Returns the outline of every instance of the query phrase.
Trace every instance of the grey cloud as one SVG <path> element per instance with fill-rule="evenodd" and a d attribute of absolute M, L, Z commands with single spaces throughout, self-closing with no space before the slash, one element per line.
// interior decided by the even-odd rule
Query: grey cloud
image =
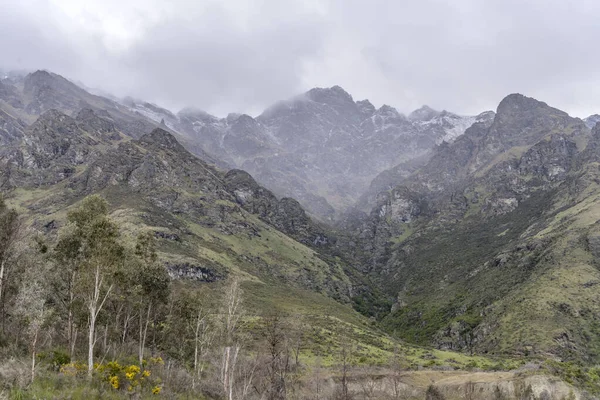
<path fill-rule="evenodd" d="M 0 66 L 31 69 L 46 68 L 120 96 L 132 95 L 175 109 L 190 105 L 221 115 L 231 111 L 257 113 L 275 101 L 316 86 L 341 85 L 357 99 L 368 98 L 377 105 L 390 104 L 405 112 L 424 104 L 470 114 L 493 108 L 509 92 L 519 92 L 538 98 L 578 116 L 600 111 L 600 54 L 594 50 L 600 33 L 600 5 L 597 1 L 512 0 L 408 1 L 360 0 L 300 1 L 253 1 L 208 2 L 147 0 L 139 5 L 148 8 L 176 4 L 150 21 L 143 12 L 132 10 L 137 36 L 119 50 L 109 48 L 101 30 L 85 31 L 50 0 L 8 1 L 0 17 Z M 102 19 L 93 22 L 101 28 Z"/>

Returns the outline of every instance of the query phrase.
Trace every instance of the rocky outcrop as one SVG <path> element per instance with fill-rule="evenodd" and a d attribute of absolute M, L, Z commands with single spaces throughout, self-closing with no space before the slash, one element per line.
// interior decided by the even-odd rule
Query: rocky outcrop
<path fill-rule="evenodd" d="M 183 263 L 166 262 L 165 266 L 171 279 L 178 280 L 190 280 L 199 282 L 212 283 L 225 279 L 225 276 L 211 268 L 185 262 Z"/>
<path fill-rule="evenodd" d="M 316 246 L 320 246 L 328 244 L 327 234 L 312 221 L 298 202 L 291 198 L 277 199 L 274 194 L 256 183 L 251 175 L 244 171 L 235 169 L 229 171 L 224 178 L 225 185 L 228 191 L 234 195 L 237 202 L 241 207 L 253 214 L 258 215 L 261 219 L 304 244 Z"/>
<path fill-rule="evenodd" d="M 473 124 L 466 132 L 451 143 L 442 143 L 435 148 L 428 162 L 403 179 L 402 185 L 382 191 L 369 215 L 357 213 L 344 221 L 343 229 L 356 233 L 353 237 L 337 243 L 360 261 L 360 268 L 387 289 L 390 296 L 400 299 L 385 322 L 394 331 L 408 332 L 406 338 L 448 349 L 497 349 L 501 346 L 496 335 L 503 334 L 502 348 L 520 352 L 542 351 L 509 341 L 506 321 L 499 321 L 501 307 L 519 307 L 515 300 L 501 300 L 524 285 L 538 268 L 552 268 L 554 260 L 563 258 L 560 250 L 553 254 L 554 243 L 542 238 L 553 213 L 585 199 L 597 182 L 597 163 L 600 159 L 600 127 L 591 133 L 583 122 L 536 100 L 515 94 L 506 97 L 500 104 L 494 119 Z M 556 344 L 545 350 L 561 356 L 577 353 L 581 357 L 586 357 L 581 350 L 582 337 L 575 331 L 553 333 L 549 341 Z M 582 254 L 596 251 L 596 235 L 584 235 Z M 416 325 L 429 332 L 427 341 L 421 333 L 412 337 Z M 555 305 L 552 312 L 566 313 L 564 306 Z M 423 119 L 435 117 L 429 110 L 423 110 Z M 569 230 L 568 224 L 560 222 L 552 226 Z M 555 314 L 544 314 L 550 319 Z"/>
<path fill-rule="evenodd" d="M 20 146 L 16 146 L 5 153 L 4 158 L 5 165 L 4 172 L 10 176 L 8 184 L 12 186 L 41 186 L 57 183 L 74 175 L 77 171 L 78 166 L 91 162 L 100 155 L 99 145 L 105 142 L 105 138 L 101 135 L 94 135 L 84 132 L 76 120 L 56 110 L 49 110 L 39 117 L 33 124 L 23 131 Z"/>
<path fill-rule="evenodd" d="M 3 147 L 0 150 L 3 153 L 7 151 L 6 147 L 18 143 L 21 139 L 26 128 L 26 124 L 22 121 L 1 110 L 0 111 L 0 145 Z"/>
<path fill-rule="evenodd" d="M 554 181 L 563 180 L 571 168 L 575 157 L 578 152 L 577 146 L 572 137 L 563 135 L 552 135 L 549 139 L 539 142 L 527 151 L 520 160 L 518 166 L 520 175 L 532 175 L 543 178 L 549 181 Z"/>
<path fill-rule="evenodd" d="M 107 112 L 96 112 L 92 109 L 87 108 L 82 110 L 76 115 L 76 120 L 81 129 L 91 134 L 96 137 L 100 137 L 104 140 L 118 140 L 122 138 L 120 133 L 118 132 L 114 123 Z"/>

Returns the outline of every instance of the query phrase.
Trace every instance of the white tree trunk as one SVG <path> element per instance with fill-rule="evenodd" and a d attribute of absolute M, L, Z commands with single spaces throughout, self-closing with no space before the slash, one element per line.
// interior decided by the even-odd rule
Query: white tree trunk
<path fill-rule="evenodd" d="M 89 318 L 88 354 L 88 376 L 91 377 L 93 370 L 93 366 L 95 339 L 95 326 L 98 315 L 105 303 L 113 287 L 111 284 L 107 290 L 101 301 L 100 301 L 103 278 L 101 275 L 100 266 L 96 266 L 94 281 L 94 288 L 93 293 L 88 302 Z"/>
<path fill-rule="evenodd" d="M 6 261 L 4 258 L 0 263 L 0 301 L 2 301 L 3 285 L 4 280 L 5 268 Z"/>
<path fill-rule="evenodd" d="M 144 324 L 142 324 L 143 320 L 143 314 L 140 310 L 140 331 L 139 352 L 139 361 L 140 369 L 143 365 L 143 359 L 145 347 L 145 344 L 151 311 L 151 303 L 149 303 L 148 306 L 146 319 Z"/>
<path fill-rule="evenodd" d="M 34 334 L 33 340 L 32 343 L 32 354 L 31 375 L 31 383 L 33 383 L 35 378 L 36 357 L 36 350 L 38 335 L 39 330 L 36 330 Z"/>
<path fill-rule="evenodd" d="M 96 308 L 94 307 L 90 307 L 89 327 L 88 344 L 88 375 L 91 376 L 93 369 L 93 365 L 95 337 L 95 330 Z"/>
<path fill-rule="evenodd" d="M 68 332 L 67 331 L 68 340 L 70 351 L 70 358 L 73 358 L 74 354 L 75 342 L 74 344 L 76 334 L 75 332 L 73 312 L 74 294 L 74 286 L 76 277 L 76 273 L 74 270 L 71 276 L 71 280 L 69 283 L 69 293 L 68 316 L 68 322 L 67 326 Z"/>

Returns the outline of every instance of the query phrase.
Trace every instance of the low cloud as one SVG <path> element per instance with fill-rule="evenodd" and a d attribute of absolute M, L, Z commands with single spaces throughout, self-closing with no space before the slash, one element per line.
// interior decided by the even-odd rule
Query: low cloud
<path fill-rule="evenodd" d="M 368 98 L 377 105 L 387 103 L 407 112 L 423 104 L 467 114 L 493 109 L 507 93 L 518 92 L 535 97 L 579 117 L 600 111 L 600 55 L 596 50 L 595 38 L 600 37 L 600 4 L 595 1 L 494 0 L 490 1 L 462 0 L 451 2 L 432 0 L 394 2 L 381 0 L 279 1 L 173 1 L 151 0 L 141 1 L 7 0 L 0 15 L 0 36 L 1 68 L 48 69 L 119 96 L 129 95 L 154 102 L 175 110 L 189 105 L 220 115 L 232 111 L 256 114 L 272 103 L 315 86 L 341 85 L 357 99 Z"/>

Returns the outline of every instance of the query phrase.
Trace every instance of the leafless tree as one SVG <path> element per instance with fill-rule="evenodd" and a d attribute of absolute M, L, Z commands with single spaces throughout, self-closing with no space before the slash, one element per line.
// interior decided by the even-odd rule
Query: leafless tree
<path fill-rule="evenodd" d="M 194 374 L 192 382 L 192 386 L 195 390 L 198 379 L 200 379 L 204 369 L 204 359 L 215 337 L 215 330 L 210 321 L 210 315 L 203 308 L 199 308 L 195 317 L 194 336 Z"/>
<path fill-rule="evenodd" d="M 313 394 L 312 399 L 317 400 L 321 400 L 323 394 L 323 390 L 324 370 L 321 364 L 321 359 L 318 357 L 313 368 L 313 371 L 311 379 Z"/>
<path fill-rule="evenodd" d="M 267 370 L 269 385 L 267 392 L 267 398 L 270 400 L 281 400 L 286 398 L 287 394 L 287 378 L 290 371 L 290 356 L 289 341 L 287 334 L 289 327 L 280 315 L 275 315 L 265 319 L 265 335 L 267 346 L 268 358 Z"/>
<path fill-rule="evenodd" d="M 18 255 L 22 253 L 23 248 L 18 246 L 23 232 L 18 215 L 15 211 L 6 207 L 2 198 L 0 196 L 0 302 L 2 302 L 0 311 L 2 318 L 2 326 L 4 330 L 5 298 L 5 294 L 10 267 L 15 261 Z"/>
<path fill-rule="evenodd" d="M 399 399 L 401 395 L 402 382 L 401 381 L 403 372 L 400 357 L 400 352 L 398 346 L 395 346 L 394 353 L 392 357 L 390 366 L 392 370 L 391 372 L 390 379 L 392 384 L 392 388 L 394 399 Z"/>
<path fill-rule="evenodd" d="M 349 391 L 349 374 L 352 364 L 352 360 L 354 349 L 354 345 L 350 339 L 348 338 L 341 343 L 341 348 L 339 353 L 340 361 L 340 371 L 341 375 L 340 382 L 340 391 L 337 397 L 341 400 L 351 400 L 351 395 Z"/>
<path fill-rule="evenodd" d="M 234 389 L 236 373 L 236 368 L 240 354 L 241 345 L 238 333 L 238 324 L 241 318 L 243 310 L 241 305 L 242 297 L 242 292 L 238 278 L 233 278 L 225 293 L 223 308 L 223 346 L 220 371 L 220 378 L 224 394 L 228 400 L 234 400 Z"/>
<path fill-rule="evenodd" d="M 26 265 L 27 270 L 18 294 L 16 303 L 17 307 L 15 311 L 17 315 L 21 316 L 26 326 L 26 333 L 30 341 L 31 355 L 31 383 L 35 378 L 36 358 L 40 336 L 43 327 L 51 313 L 51 309 L 47 305 L 47 286 L 45 283 L 45 270 L 41 261 L 34 254 L 27 256 L 26 260 L 22 260 Z"/>
<path fill-rule="evenodd" d="M 375 377 L 367 377 L 360 382 L 361 390 L 363 395 L 365 399 L 374 399 L 379 388 L 381 383 L 382 382 Z"/>

